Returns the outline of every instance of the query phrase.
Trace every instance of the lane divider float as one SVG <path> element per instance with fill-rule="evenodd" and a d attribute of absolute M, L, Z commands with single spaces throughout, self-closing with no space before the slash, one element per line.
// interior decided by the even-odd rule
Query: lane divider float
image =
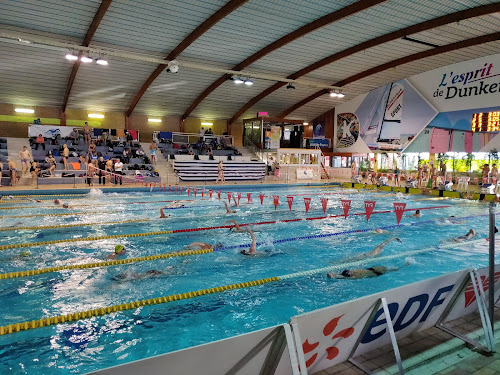
<path fill-rule="evenodd" d="M 311 276 L 320 273 L 326 273 L 338 270 L 344 268 L 350 268 L 359 266 L 373 260 L 381 261 L 410 256 L 422 253 L 455 247 L 459 247 L 476 243 L 483 242 L 484 244 L 484 239 L 458 243 L 454 243 L 446 245 L 435 246 L 422 249 L 409 251 L 386 256 L 336 264 L 336 265 L 272 277 L 209 288 L 188 292 L 130 302 L 126 303 L 70 313 L 56 316 L 42 318 L 35 320 L 11 324 L 4 326 L 0 326 L 0 336 L 38 328 L 72 322 L 94 317 L 106 315 L 121 311 L 136 309 L 142 307 L 163 304 L 175 301 L 185 300 L 202 296 L 220 293 L 232 290 L 248 288 L 280 281 L 284 281 L 295 278 Z"/>

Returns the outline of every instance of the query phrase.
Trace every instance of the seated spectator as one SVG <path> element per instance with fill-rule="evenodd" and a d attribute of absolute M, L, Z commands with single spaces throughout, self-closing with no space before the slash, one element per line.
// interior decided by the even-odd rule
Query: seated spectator
<path fill-rule="evenodd" d="M 208 128 L 206 132 L 205 131 L 205 135 L 212 135 L 214 134 L 211 128 Z"/>
<path fill-rule="evenodd" d="M 89 154 L 91 154 L 96 151 L 96 145 L 94 141 L 92 141 L 89 146 Z"/>
<path fill-rule="evenodd" d="M 38 118 L 32 123 L 39 125 L 43 124 L 41 123 L 41 119 L 39 118 Z"/>
<path fill-rule="evenodd" d="M 140 148 L 136 151 L 136 155 L 140 157 L 144 156 L 145 154 L 145 153 L 141 147 L 138 147 Z"/>
<path fill-rule="evenodd" d="M 78 144 L 79 134 L 78 130 L 74 128 L 67 139 L 73 139 L 73 144 Z"/>
<path fill-rule="evenodd" d="M 39 145 L 40 145 L 44 148 L 42 149 L 45 150 L 45 138 L 41 135 L 43 134 L 39 134 L 39 135 L 36 140 L 36 143 L 35 150 L 37 150 Z"/>
<path fill-rule="evenodd" d="M 110 160 L 110 158 L 108 154 L 109 153 L 105 153 L 103 156 L 103 159 L 106 161 Z"/>

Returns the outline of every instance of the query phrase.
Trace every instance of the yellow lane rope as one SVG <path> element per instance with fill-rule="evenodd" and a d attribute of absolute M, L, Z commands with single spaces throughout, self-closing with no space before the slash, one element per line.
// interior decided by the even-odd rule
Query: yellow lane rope
<path fill-rule="evenodd" d="M 57 225 L 43 226 L 21 227 L 16 227 L 0 228 L 0 233 L 1 231 L 26 230 L 50 229 L 63 228 L 76 227 L 100 225 L 105 225 L 122 224 L 126 223 L 145 222 L 151 221 L 153 219 L 136 219 L 134 220 L 116 221 L 96 223 L 85 223 L 71 224 Z"/>
<path fill-rule="evenodd" d="M 119 265 L 140 262 L 186 256 L 204 254 L 213 252 L 215 250 L 211 249 L 187 250 L 167 253 L 163 254 L 132 258 L 120 260 L 113 260 L 98 262 L 82 264 L 60 266 L 44 268 L 43 269 L 19 271 L 0 274 L 0 279 L 6 279 L 37 275 L 65 270 L 83 269 Z"/>
<path fill-rule="evenodd" d="M 47 241 L 32 243 L 28 243 L 14 244 L 4 245 L 0 246 L 0 250 L 4 250 L 14 248 L 23 248 L 47 245 L 61 243 L 72 242 L 95 241 L 105 239 L 125 238 L 130 237 L 140 237 L 161 235 L 174 233 L 171 229 L 166 231 L 148 232 L 144 233 L 126 234 L 113 235 L 94 237 L 76 238 L 57 240 Z"/>
<path fill-rule="evenodd" d="M 90 310 L 49 317 L 42 319 L 12 324 L 5 326 L 0 326 L 0 335 L 4 335 L 37 328 L 85 319 L 95 316 L 105 315 L 120 311 L 124 311 L 150 305 L 154 305 L 168 303 L 174 301 L 183 300 L 205 295 L 220 293 L 228 290 L 241 289 L 279 281 L 279 276 L 246 282 L 233 284 L 211 288 L 203 289 L 191 292 L 183 293 L 137 301 L 116 305 L 98 308 Z"/>
<path fill-rule="evenodd" d="M 92 211 L 88 212 L 82 212 L 64 213 L 50 214 L 20 215 L 4 215 L 3 218 L 23 218 L 42 217 L 63 216 L 71 216 L 93 214 L 103 214 L 108 213 L 110 212 L 95 211 Z"/>

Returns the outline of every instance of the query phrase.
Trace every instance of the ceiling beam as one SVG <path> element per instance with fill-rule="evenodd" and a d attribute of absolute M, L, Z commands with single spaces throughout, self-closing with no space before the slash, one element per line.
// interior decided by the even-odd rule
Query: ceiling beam
<path fill-rule="evenodd" d="M 365 1 L 358 1 L 355 3 L 319 18 L 271 43 L 233 67 L 232 70 L 240 71 L 268 54 L 305 35 L 320 28 L 364 10 L 387 0 L 367 0 Z M 187 118 L 192 112 L 207 96 L 231 77 L 229 74 L 225 74 L 214 82 L 197 97 L 185 112 L 181 118 L 183 120 Z"/>
<path fill-rule="evenodd" d="M 500 40 L 500 32 L 484 35 L 438 47 L 417 53 L 397 59 L 391 61 L 369 69 L 335 83 L 336 86 L 344 86 L 367 77 L 389 69 L 413 62 L 421 59 L 449 52 L 486 43 Z M 326 90 L 320 90 L 292 106 L 281 113 L 278 117 L 285 117 L 297 109 L 311 101 L 329 92 Z"/>
<path fill-rule="evenodd" d="M 225 5 L 207 19 L 194 30 L 171 51 L 165 60 L 169 61 L 174 59 L 201 36 L 213 26 L 232 12 L 250 0 L 229 0 Z M 132 101 L 125 115 L 129 117 L 144 94 L 153 82 L 168 65 L 160 64 L 153 72 L 139 90 Z"/>
<path fill-rule="evenodd" d="M 442 16 L 383 35 L 366 41 L 331 55 L 312 64 L 286 77 L 294 80 L 311 72 L 341 59 L 370 48 L 401 38 L 448 24 L 475 17 L 486 15 L 500 11 L 500 2 L 490 4 L 469 9 Z M 281 87 L 281 85 L 273 90 L 268 89 L 259 94 L 239 109 L 229 121 L 229 125 L 233 122 L 254 104 Z M 267 95 L 263 95 L 266 91 Z"/>
<path fill-rule="evenodd" d="M 88 47 L 99 25 L 111 4 L 112 0 L 102 0 L 102 1 L 97 11 L 89 28 L 82 44 L 83 47 Z M 64 113 L 69 99 L 72 87 L 81 63 L 80 58 L 83 54 L 81 51 L 78 56 L 78 60 L 75 61 L 69 78 L 64 97 L 62 107 L 62 112 Z"/>

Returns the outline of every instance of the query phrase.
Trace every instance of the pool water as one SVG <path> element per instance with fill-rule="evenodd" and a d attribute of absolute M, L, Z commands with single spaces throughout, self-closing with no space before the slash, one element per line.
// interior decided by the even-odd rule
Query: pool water
<path fill-rule="evenodd" d="M 140 222 L 49 229 L 0 231 L 0 245 L 218 226 L 231 218 L 243 223 L 279 221 L 273 224 L 253 225 L 261 256 L 251 257 L 240 254 L 241 249 L 248 249 L 251 239 L 248 233 L 229 232 L 228 228 L 151 236 L 64 243 L 0 251 L 0 273 L 40 268 L 103 261 L 118 243 L 124 245 L 130 258 L 171 252 L 197 241 L 213 244 L 220 242 L 223 246 L 212 253 L 90 269 L 67 270 L 28 277 L 0 280 L 1 326 L 63 314 L 287 274 L 330 266 L 369 250 L 391 237 L 399 237 L 403 243 L 392 241 L 385 247 L 383 255 L 399 254 L 396 258 L 378 263 L 376 259 L 367 259 L 362 266 L 406 267 L 374 279 L 332 280 L 322 273 L 273 283 L 120 312 L 84 320 L 0 336 L 0 374 L 65 374 L 82 373 L 180 349 L 287 322 L 291 316 L 460 269 L 486 266 L 488 261 L 488 244 L 441 249 L 407 258 L 406 252 L 446 243 L 473 228 L 479 233 L 476 238 L 486 238 L 488 234 L 488 206 L 482 203 L 451 199 L 444 200 L 416 195 L 412 196 L 381 192 L 366 192 L 332 187 L 280 186 L 222 186 L 222 191 L 242 192 L 241 203 L 235 214 L 227 214 L 215 191 L 212 198 L 164 193 L 103 193 L 97 190 L 85 195 L 60 198 L 71 205 L 70 211 L 55 207 L 50 201 L 2 204 L 0 212 L 2 228 L 13 225 L 19 227 L 115 222 L 144 219 Z M 343 215 L 340 199 L 351 199 L 350 214 L 364 212 L 364 200 L 376 201 L 375 211 L 393 210 L 393 202 L 407 203 L 407 209 L 442 207 L 422 210 L 422 218 L 411 217 L 412 212 L 405 213 L 399 228 L 394 212 L 373 214 L 368 223 L 364 215 L 284 222 L 288 219 L 323 217 L 320 198 L 328 198 L 327 215 Z M 176 199 L 184 199 L 184 206 L 164 210 L 171 218 L 159 220 L 159 209 Z M 389 226 L 389 235 L 364 230 Z M 312 197 L 310 212 L 305 213 L 303 197 Z M 286 195 L 294 195 L 292 211 L 287 207 Z M 78 213 L 71 216 L 32 216 L 58 213 Z M 280 195 L 280 204 L 275 211 L 272 195 Z M 161 271 L 160 275 L 144 277 L 149 270 Z M 247 203 L 246 192 L 252 192 L 253 203 Z M 260 204 L 258 193 L 266 194 L 264 205 Z M 224 192 L 220 199 L 228 199 Z"/>

